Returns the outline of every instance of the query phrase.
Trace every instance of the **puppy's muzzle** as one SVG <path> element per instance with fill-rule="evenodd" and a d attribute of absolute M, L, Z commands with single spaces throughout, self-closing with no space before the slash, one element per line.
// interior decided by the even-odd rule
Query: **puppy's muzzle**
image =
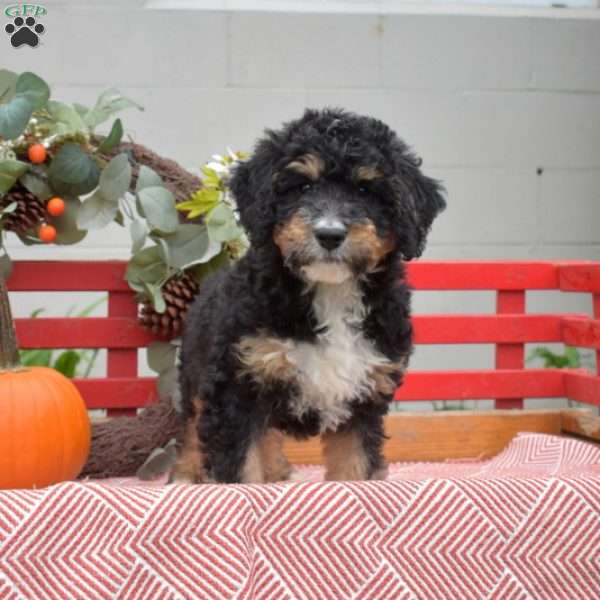
<path fill-rule="evenodd" d="M 339 247 L 347 237 L 347 229 L 341 221 L 334 219 L 321 219 L 315 223 L 313 231 L 314 235 L 321 247 L 330 251 Z"/>

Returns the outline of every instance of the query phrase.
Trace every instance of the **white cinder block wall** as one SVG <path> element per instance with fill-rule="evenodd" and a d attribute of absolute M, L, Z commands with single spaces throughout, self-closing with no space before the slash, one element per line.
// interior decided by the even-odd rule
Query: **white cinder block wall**
<path fill-rule="evenodd" d="M 141 1 L 71 3 L 47 2 L 46 30 L 41 47 L 13 49 L 3 40 L 0 65 L 17 71 L 34 70 L 51 82 L 56 99 L 90 104 L 101 90 L 114 85 L 146 107 L 144 112 L 129 111 L 122 116 L 128 132 L 136 140 L 193 168 L 224 148 L 249 149 L 262 129 L 299 115 L 305 107 L 341 106 L 384 119 L 424 157 L 424 170 L 446 182 L 449 208 L 435 224 L 425 257 L 440 259 L 600 259 L 600 11 L 445 9 L 440 6 L 386 13 L 384 2 L 356 2 L 357 13 L 260 12 L 150 9 Z M 13 257 L 128 257 L 130 244 L 122 229 L 94 235 L 77 248 L 26 248 L 12 244 Z M 487 345 L 464 348 L 420 348 L 412 364 L 419 368 L 468 368 L 493 366 L 493 349 Z M 419 312 L 492 312 L 493 294 L 422 294 L 418 294 L 414 306 Z M 528 311 L 591 310 L 590 300 L 578 295 L 565 298 L 537 293 L 528 298 Z M 19 301 L 16 312 L 24 313 L 43 302 L 40 298 Z M 55 304 L 51 311 L 60 313 L 64 304 Z M 153 2 L 158 7 L 177 3 Z"/>

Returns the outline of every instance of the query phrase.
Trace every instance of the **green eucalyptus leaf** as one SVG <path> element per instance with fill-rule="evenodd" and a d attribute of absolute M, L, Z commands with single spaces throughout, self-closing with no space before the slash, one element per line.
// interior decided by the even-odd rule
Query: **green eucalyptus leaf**
<path fill-rule="evenodd" d="M 49 101 L 47 104 L 47 109 L 55 123 L 55 133 L 59 135 L 68 135 L 82 130 L 86 127 L 82 118 L 75 108 L 66 104 L 55 101 Z"/>
<path fill-rule="evenodd" d="M 2 160 L 0 163 L 0 195 L 6 193 L 14 184 L 28 169 L 28 164 L 17 160 Z"/>
<path fill-rule="evenodd" d="M 157 284 L 165 278 L 167 272 L 167 268 L 162 259 L 158 246 L 152 246 L 143 249 L 134 254 L 131 258 L 127 267 L 125 278 L 132 287 L 136 285 L 135 290 L 140 292 L 140 288 L 146 290 L 143 286 L 148 283 L 153 284 Z"/>
<path fill-rule="evenodd" d="M 98 149 L 101 152 L 106 152 L 118 145 L 121 141 L 124 131 L 121 119 L 116 119 L 113 124 L 109 133 L 107 137 L 103 140 Z"/>
<path fill-rule="evenodd" d="M 33 107 L 30 101 L 25 96 L 16 95 L 8 103 L 0 105 L 0 137 L 10 140 L 17 138 L 24 131 L 28 124 L 33 112 Z"/>
<path fill-rule="evenodd" d="M 238 238 L 242 234 L 242 230 L 237 224 L 233 210 L 228 206 L 224 204 L 219 204 L 207 215 L 206 220 L 209 235 L 211 239 L 216 242 L 227 242 Z"/>
<path fill-rule="evenodd" d="M 40 200 L 44 202 L 50 198 L 53 194 L 52 190 L 46 181 L 32 170 L 29 171 L 20 178 L 20 183 Z"/>
<path fill-rule="evenodd" d="M 66 206 L 65 212 L 61 215 L 57 217 L 48 217 L 49 222 L 57 229 L 57 236 L 54 244 L 63 245 L 71 245 L 81 241 L 87 236 L 87 229 L 78 227 L 78 219 L 82 204 L 78 197 L 67 196 L 63 198 Z"/>
<path fill-rule="evenodd" d="M 176 366 L 172 366 L 172 367 L 161 372 L 157 380 L 157 389 L 160 399 L 169 398 L 175 395 L 178 388 L 178 370 Z"/>
<path fill-rule="evenodd" d="M 21 233 L 17 233 L 17 235 L 22 243 L 26 246 L 31 246 L 38 245 L 42 243 L 37 237 L 33 237 L 27 233 L 23 234 Z"/>
<path fill-rule="evenodd" d="M 73 103 L 73 107 L 74 109 L 79 115 L 82 119 L 88 113 L 90 109 L 87 107 L 79 103 Z"/>
<path fill-rule="evenodd" d="M 184 269 L 196 264 L 208 262 L 221 251 L 221 244 L 213 242 L 209 237 L 206 227 L 204 225 L 192 224 L 182 224 L 174 234 L 163 236 L 164 242 L 168 245 L 169 251 L 169 264 L 172 268 L 179 269 Z"/>
<path fill-rule="evenodd" d="M 5 215 L 10 214 L 14 212 L 18 206 L 18 204 L 16 201 L 11 203 L 2 209 L 0 209 L 0 215 Z"/>
<path fill-rule="evenodd" d="M 138 192 L 145 188 L 150 187 L 165 187 L 162 179 L 155 171 L 148 167 L 143 164 L 140 168 L 136 185 L 136 192 Z"/>
<path fill-rule="evenodd" d="M 18 78 L 17 74 L 11 71 L 3 69 L 0 69 L 0 104 L 7 103 L 13 98 L 16 93 L 16 83 Z"/>
<path fill-rule="evenodd" d="M 143 464 L 138 469 L 136 472 L 136 477 L 143 481 L 150 481 L 168 473 L 175 464 L 176 460 L 176 456 L 162 448 L 156 448 L 151 453 Z"/>
<path fill-rule="evenodd" d="M 100 170 L 94 159 L 85 152 L 77 143 L 67 143 L 60 148 L 52 161 L 48 173 L 50 184 L 58 193 L 80 195 L 88 193 L 97 187 L 100 176 Z"/>
<path fill-rule="evenodd" d="M 132 240 L 132 254 L 136 253 L 143 248 L 146 241 L 148 231 L 147 226 L 145 221 L 141 219 L 134 219 L 130 224 L 130 232 Z"/>
<path fill-rule="evenodd" d="M 166 303 L 164 298 L 162 292 L 161 286 L 151 283 L 145 283 L 145 287 L 148 294 L 152 302 L 154 310 L 159 314 L 163 314 L 166 310 Z"/>
<path fill-rule="evenodd" d="M 143 107 L 131 100 L 122 96 L 118 90 L 112 88 L 102 93 L 98 99 L 95 106 L 85 114 L 84 120 L 89 129 L 93 129 L 110 118 L 114 114 L 126 108 L 134 107 L 143 110 Z"/>
<path fill-rule="evenodd" d="M 162 236 L 156 235 L 151 235 L 151 239 L 157 244 L 160 250 L 161 256 L 165 264 L 171 265 L 170 258 L 170 251 L 169 247 L 167 243 Z"/>
<path fill-rule="evenodd" d="M 159 374 L 171 368 L 175 365 L 177 348 L 169 342 L 156 341 L 150 344 L 147 349 L 147 356 L 148 366 L 155 372 Z"/>
<path fill-rule="evenodd" d="M 119 205 L 117 200 L 108 199 L 100 190 L 96 190 L 96 192 L 86 199 L 80 209 L 77 219 L 77 228 L 84 230 L 100 229 L 106 226 L 115 219 L 119 209 Z"/>
<path fill-rule="evenodd" d="M 230 266 L 231 260 L 226 249 L 222 248 L 220 252 L 213 257 L 207 262 L 194 265 L 190 267 L 186 268 L 186 273 L 196 280 L 200 284 L 204 278 L 221 270 Z"/>
<path fill-rule="evenodd" d="M 129 189 L 132 171 L 127 154 L 122 153 L 111 159 L 111 160 L 101 173 L 99 181 L 99 190 L 104 197 L 110 201 L 117 201 L 124 196 Z"/>
<path fill-rule="evenodd" d="M 178 446 L 177 439 L 175 438 L 171 438 L 168 443 L 164 446 L 164 450 L 171 456 L 176 459 L 178 455 L 177 450 Z"/>
<path fill-rule="evenodd" d="M 124 227 L 125 225 L 125 221 L 124 217 L 123 212 L 119 209 L 116 214 L 114 220 L 119 226 Z"/>
<path fill-rule="evenodd" d="M 167 233 L 171 233 L 176 231 L 179 223 L 176 209 L 174 203 L 174 195 L 164 187 L 154 186 L 141 189 L 138 193 L 138 197 L 142 208 L 151 229 L 155 229 Z"/>
<path fill-rule="evenodd" d="M 12 270 L 12 262 L 8 254 L 2 254 L 0 257 L 0 277 L 6 281 L 10 277 Z"/>
<path fill-rule="evenodd" d="M 129 287 L 140 295 L 144 295 L 146 291 L 144 285 L 141 283 L 136 281 L 128 280 L 127 279 Z"/>
<path fill-rule="evenodd" d="M 39 110 L 45 106 L 50 96 L 50 91 L 49 87 L 45 81 L 35 74 L 31 72 L 25 72 L 18 76 L 16 84 L 16 92 L 17 96 L 25 97 L 30 103 L 34 110 Z"/>

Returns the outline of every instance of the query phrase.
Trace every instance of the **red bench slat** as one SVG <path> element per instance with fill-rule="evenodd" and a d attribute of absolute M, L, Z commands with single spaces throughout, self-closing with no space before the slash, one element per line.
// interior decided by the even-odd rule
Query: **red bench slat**
<path fill-rule="evenodd" d="M 558 397 L 565 396 L 564 377 L 568 372 L 552 369 L 535 369 L 530 370 L 460 370 L 439 372 L 417 371 L 407 373 L 403 386 L 396 391 L 395 401 L 423 401 L 453 399 L 478 399 L 521 396 L 534 398 L 539 397 Z M 88 408 L 115 408 L 144 407 L 156 397 L 155 378 L 91 378 L 89 379 L 74 379 L 75 383 L 85 399 Z"/>
<path fill-rule="evenodd" d="M 419 344 L 479 343 L 513 343 L 561 341 L 561 317 L 557 315 L 524 315 L 501 314 L 497 315 L 416 315 L 412 318 L 415 329 L 415 341 Z"/>
<path fill-rule="evenodd" d="M 558 263 L 547 262 L 475 261 L 422 261 L 408 263 L 408 280 L 414 288 L 424 290 L 495 290 L 558 289 Z M 128 291 L 129 287 L 123 279 L 126 267 L 126 261 L 17 261 L 8 284 L 9 291 Z M 559 266 L 569 274 L 573 268 L 589 269 L 589 265 L 567 264 Z"/>
<path fill-rule="evenodd" d="M 562 339 L 567 345 L 583 347 L 600 349 L 600 319 L 593 319 L 583 316 L 569 316 L 563 318 L 561 326 L 562 332 Z"/>
<path fill-rule="evenodd" d="M 563 264 L 559 265 L 558 270 L 559 289 L 566 291 L 589 292 L 600 293 L 600 263 L 591 263 Z"/>
<path fill-rule="evenodd" d="M 413 318 L 416 343 L 423 344 L 553 342 L 562 340 L 561 331 L 562 317 L 557 315 L 417 315 Z M 19 342 L 22 348 L 134 348 L 145 347 L 157 338 L 140 327 L 135 317 L 91 317 L 87 318 L 28 318 L 15 320 Z M 576 325 L 589 321 L 582 315 L 572 315 L 569 322 Z"/>
<path fill-rule="evenodd" d="M 509 398 L 522 397 L 536 398 L 545 397 L 560 397 L 565 395 L 565 388 L 563 378 L 565 372 L 557 369 L 507 369 L 501 370 L 414 371 L 407 373 L 404 384 L 395 392 L 395 399 L 403 401 L 410 400 L 475 399 Z"/>
<path fill-rule="evenodd" d="M 151 377 L 146 378 L 132 377 L 112 377 L 110 378 L 90 378 L 73 380 L 89 409 L 127 409 L 144 407 L 156 399 L 156 379 Z"/>
<path fill-rule="evenodd" d="M 482 262 L 466 261 L 424 261 L 413 263 L 408 263 L 408 281 L 415 288 L 421 290 L 515 290 L 538 289 L 556 289 L 558 285 L 558 274 L 556 264 L 547 262 L 519 262 L 497 261 Z"/>
<path fill-rule="evenodd" d="M 565 381 L 566 395 L 569 399 L 589 404 L 600 406 L 600 377 L 594 376 L 587 373 L 565 373 Z"/>
<path fill-rule="evenodd" d="M 137 322 L 137 318 L 125 317 L 91 317 L 89 318 L 49 318 L 15 319 L 17 335 L 21 348 L 134 348 L 145 347 L 156 339 L 152 334 L 142 329 Z"/>
<path fill-rule="evenodd" d="M 130 292 L 129 284 L 124 280 L 126 262 L 122 261 L 15 261 L 11 275 L 7 282 L 9 291 L 121 291 Z"/>

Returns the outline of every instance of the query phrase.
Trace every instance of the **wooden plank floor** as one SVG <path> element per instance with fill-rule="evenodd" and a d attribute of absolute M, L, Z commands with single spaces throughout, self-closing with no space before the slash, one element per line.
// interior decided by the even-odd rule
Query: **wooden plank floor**
<path fill-rule="evenodd" d="M 468 458 L 486 459 L 498 454 L 520 432 L 534 432 L 561 435 L 564 421 L 567 432 L 584 435 L 588 432 L 600 439 L 600 419 L 585 410 L 494 410 L 484 412 L 478 411 L 401 412 L 388 415 L 386 419 L 386 432 L 390 439 L 385 444 L 385 455 L 388 462 L 409 461 L 439 461 Z M 287 439 L 285 445 L 285 453 L 293 464 L 322 464 L 321 442 L 316 437 L 303 442 Z"/>

